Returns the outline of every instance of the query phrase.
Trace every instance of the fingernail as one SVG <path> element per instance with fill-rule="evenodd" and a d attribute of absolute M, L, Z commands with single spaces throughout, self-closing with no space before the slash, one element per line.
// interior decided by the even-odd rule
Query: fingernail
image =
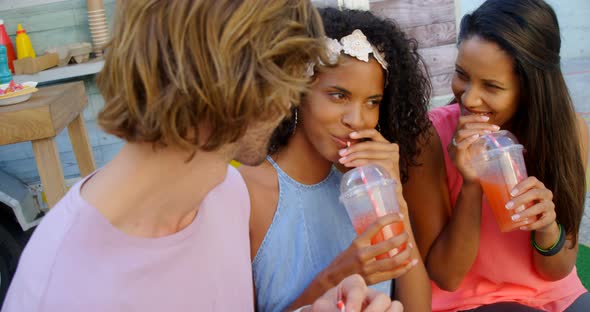
<path fill-rule="evenodd" d="M 351 138 L 355 137 L 359 134 L 356 132 L 351 132 L 349 135 Z"/>
<path fill-rule="evenodd" d="M 390 256 L 394 256 L 398 254 L 399 250 L 398 252 L 398 248 L 396 248 L 392 249 L 389 253 L 390 253 Z"/>
<path fill-rule="evenodd" d="M 479 137 L 479 134 L 475 134 L 470 137 L 473 139 L 475 139 Z"/>
<path fill-rule="evenodd" d="M 515 214 L 511 216 L 512 221 L 516 221 L 520 219 L 521 216 L 519 214 Z"/>
<path fill-rule="evenodd" d="M 415 247 L 414 246 L 412 243 L 408 243 L 408 247 L 411 248 Z"/>
<path fill-rule="evenodd" d="M 524 231 L 528 229 L 524 226 L 522 227 L 519 228 L 519 229 Z"/>
<path fill-rule="evenodd" d="M 500 130 L 500 127 L 496 125 L 493 125 L 492 128 L 496 131 Z"/>
<path fill-rule="evenodd" d="M 484 130 L 485 135 L 486 134 L 489 134 L 493 131 L 488 130 Z"/>
<path fill-rule="evenodd" d="M 347 149 L 340 149 L 342 150 L 338 150 L 340 151 L 338 152 L 340 156 L 345 156 L 347 151 Z"/>
<path fill-rule="evenodd" d="M 510 191 L 511 196 L 516 196 L 518 193 L 518 189 L 514 188 L 514 189 Z"/>
<path fill-rule="evenodd" d="M 344 163 L 346 161 L 347 157 L 343 157 L 339 159 L 339 161 L 340 163 Z"/>
<path fill-rule="evenodd" d="M 413 259 L 411 262 L 411 265 L 414 266 L 418 263 L 418 260 L 417 259 Z"/>
<path fill-rule="evenodd" d="M 480 115 L 480 120 L 484 121 L 488 121 L 489 119 L 489 117 L 484 115 Z"/>
<path fill-rule="evenodd" d="M 512 201 L 508 201 L 505 206 L 506 209 L 511 209 L 514 204 Z"/>
<path fill-rule="evenodd" d="M 399 218 L 403 220 L 404 218 L 404 217 L 402 213 L 398 213 L 399 217 Z"/>

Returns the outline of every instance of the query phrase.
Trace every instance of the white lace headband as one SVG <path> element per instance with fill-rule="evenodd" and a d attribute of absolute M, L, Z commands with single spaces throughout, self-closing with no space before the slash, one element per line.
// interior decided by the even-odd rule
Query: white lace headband
<path fill-rule="evenodd" d="M 372 53 L 374 57 L 384 70 L 387 70 L 388 65 L 382 53 L 368 41 L 366 37 L 361 30 L 357 29 L 350 34 L 338 40 L 326 37 L 324 38 L 326 47 L 327 58 L 331 65 L 337 64 L 340 54 L 343 53 L 365 62 L 369 62 L 369 55 Z M 315 63 L 310 63 L 308 67 L 307 74 L 309 77 L 313 76 L 314 72 Z M 319 65 L 324 65 L 320 60 Z"/>

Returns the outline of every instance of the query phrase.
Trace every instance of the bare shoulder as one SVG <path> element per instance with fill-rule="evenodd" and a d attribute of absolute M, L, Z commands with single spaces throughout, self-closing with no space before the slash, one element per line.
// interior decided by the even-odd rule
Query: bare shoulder
<path fill-rule="evenodd" d="M 275 214 L 278 202 L 279 192 L 278 179 L 276 171 L 270 163 L 266 162 L 256 167 L 242 165 L 238 169 L 244 179 L 249 193 L 251 205 L 250 224 L 251 256 L 254 258 L 265 236 L 267 231 L 271 224 Z"/>
<path fill-rule="evenodd" d="M 580 114 L 576 114 L 576 118 L 578 129 L 579 135 L 579 139 L 584 167 L 586 168 L 587 163 L 588 159 L 589 135 L 589 131 L 587 122 L 586 121 Z"/>
<path fill-rule="evenodd" d="M 429 135 L 428 139 L 423 142 L 422 147 L 422 151 L 421 155 L 424 161 L 427 161 L 436 165 L 440 164 L 444 165 L 444 149 L 447 147 L 443 147 L 441 139 L 438 134 L 438 133 L 432 124 L 431 127 L 428 129 Z"/>
<path fill-rule="evenodd" d="M 428 130 L 428 135 L 420 144 L 420 153 L 417 157 L 417 166 L 411 166 L 409 170 L 410 172 L 410 178 L 408 182 L 409 183 L 420 185 L 424 179 L 434 178 L 436 177 L 440 178 L 442 169 L 443 174 L 446 178 L 445 162 L 444 157 L 444 152 L 441 140 L 437 132 L 432 125 Z"/>
<path fill-rule="evenodd" d="M 251 198 L 251 202 L 258 204 L 261 204 L 256 199 L 263 198 L 269 199 L 269 194 L 271 197 L 274 192 L 278 199 L 278 179 L 276 171 L 272 165 L 265 161 L 264 163 L 258 166 L 249 166 L 241 165 L 238 169 L 246 184 Z M 258 208 L 253 206 L 253 209 Z"/>

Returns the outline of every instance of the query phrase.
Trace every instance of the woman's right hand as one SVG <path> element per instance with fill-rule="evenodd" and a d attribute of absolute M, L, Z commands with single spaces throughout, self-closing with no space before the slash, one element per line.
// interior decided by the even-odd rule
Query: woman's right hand
<path fill-rule="evenodd" d="M 447 149 L 454 164 L 462 175 L 465 183 L 478 181 L 477 174 L 471 164 L 471 159 L 468 150 L 472 143 L 473 143 L 481 136 L 501 129 L 496 125 L 487 123 L 490 117 L 482 115 L 472 114 L 471 115 L 461 116 L 458 123 L 455 133 L 451 142 L 448 146 Z"/>
<path fill-rule="evenodd" d="M 333 287 L 339 283 L 346 277 L 352 274 L 360 274 L 369 286 L 384 281 L 394 279 L 405 274 L 409 271 L 418 263 L 418 259 L 411 259 L 411 250 L 415 247 L 410 243 L 408 243 L 409 235 L 405 231 L 389 239 L 371 246 L 371 239 L 384 227 L 396 222 L 402 222 L 402 218 L 400 214 L 391 214 L 379 218 L 368 228 L 353 241 L 350 246 L 334 259 L 330 265 L 319 275 L 320 283 L 326 286 Z M 375 259 L 379 255 L 390 252 L 391 250 L 394 255 L 388 258 L 379 260 Z M 399 253 L 400 247 L 406 243 L 406 248 Z"/>

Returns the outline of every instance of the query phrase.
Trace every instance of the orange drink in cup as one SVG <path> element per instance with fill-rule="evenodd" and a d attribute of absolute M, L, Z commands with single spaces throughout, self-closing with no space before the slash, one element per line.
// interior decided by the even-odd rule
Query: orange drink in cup
<path fill-rule="evenodd" d="M 512 215 L 525 209 L 531 206 L 532 202 L 523 207 L 516 207 L 509 210 L 505 207 L 506 203 L 512 199 L 510 192 L 519 183 L 527 177 L 527 173 L 523 155 L 523 147 L 510 132 L 503 130 L 482 137 L 472 144 L 469 151 L 472 157 L 472 163 L 477 173 L 486 198 L 490 206 L 501 232 L 508 232 L 516 229 L 523 225 L 536 221 L 537 217 L 529 217 L 516 222 L 511 219 Z"/>
<path fill-rule="evenodd" d="M 371 244 L 374 245 L 388 239 L 400 234 L 404 231 L 404 226 L 402 222 L 397 222 L 386 226 L 378 233 L 371 239 Z M 367 214 L 362 216 L 357 216 L 352 220 L 353 226 L 355 230 L 358 235 L 362 234 L 366 229 L 376 221 L 377 217 L 373 214 Z M 380 255 L 375 258 L 378 260 L 384 259 L 390 257 L 390 253 L 385 253 Z M 404 244 L 399 248 L 399 252 L 403 251 L 407 245 Z"/>
<path fill-rule="evenodd" d="M 358 235 L 362 233 L 380 217 L 394 213 L 399 213 L 399 207 L 395 190 L 396 188 L 396 183 L 382 167 L 376 165 L 370 164 L 350 170 L 343 175 L 340 189 L 341 193 L 340 200 L 344 205 L 355 230 Z M 404 231 L 404 226 L 402 222 L 397 222 L 386 226 L 372 238 L 371 243 L 376 244 L 400 234 Z M 396 254 L 392 251 L 377 256 L 378 260 L 390 257 Z M 400 252 L 406 248 L 405 244 L 397 251 Z"/>

